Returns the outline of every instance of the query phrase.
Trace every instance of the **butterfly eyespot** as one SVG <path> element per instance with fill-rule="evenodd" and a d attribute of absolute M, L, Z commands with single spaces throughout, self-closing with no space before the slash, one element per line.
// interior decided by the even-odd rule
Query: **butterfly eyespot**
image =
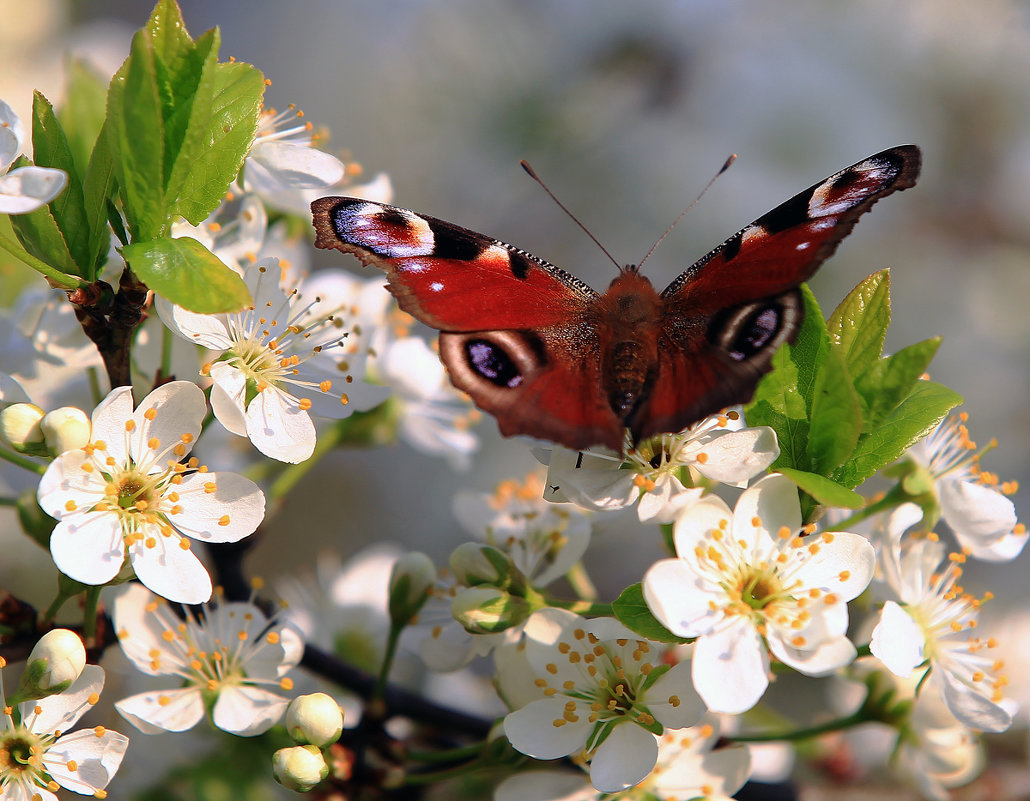
<path fill-rule="evenodd" d="M 770 358 L 777 347 L 795 331 L 800 321 L 802 306 L 797 292 L 790 292 L 775 298 L 738 307 L 717 318 L 710 332 L 711 339 L 721 347 L 732 360 L 740 362 L 748 361 L 764 353 Z"/>
<path fill-rule="evenodd" d="M 470 367 L 480 376 L 500 387 L 514 388 L 522 382 L 523 376 L 510 356 L 498 344 L 482 339 L 472 339 L 465 342 L 466 357 Z"/>

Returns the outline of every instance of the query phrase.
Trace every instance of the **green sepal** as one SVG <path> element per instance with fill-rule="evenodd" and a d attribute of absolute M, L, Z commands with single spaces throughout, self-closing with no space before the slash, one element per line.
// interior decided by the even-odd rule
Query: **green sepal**
<path fill-rule="evenodd" d="M 641 583 L 636 583 L 626 588 L 612 604 L 612 609 L 615 616 L 623 625 L 648 640 L 665 643 L 685 643 L 691 641 L 674 634 L 656 619 L 647 605 L 644 599 Z"/>
<path fill-rule="evenodd" d="M 201 243 L 191 238 L 164 238 L 130 244 L 121 249 L 122 255 L 135 273 L 148 287 L 174 304 L 198 313 L 209 314 L 240 311 L 251 303 L 250 294 L 242 279 Z"/>

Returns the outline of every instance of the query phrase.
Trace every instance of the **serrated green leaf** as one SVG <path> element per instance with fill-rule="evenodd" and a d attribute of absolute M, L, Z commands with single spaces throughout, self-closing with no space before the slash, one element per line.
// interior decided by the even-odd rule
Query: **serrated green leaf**
<path fill-rule="evenodd" d="M 172 159 L 166 185 L 166 194 L 169 204 L 174 206 L 181 193 L 183 185 L 196 162 L 210 146 L 210 133 L 219 39 L 218 29 L 213 29 L 199 39 L 187 58 L 181 59 L 181 69 L 172 76 L 175 106 L 165 121 L 166 151 Z"/>
<path fill-rule="evenodd" d="M 772 371 L 764 376 L 758 384 L 753 400 L 745 408 L 745 418 L 750 426 L 766 425 L 776 432 L 781 454 L 772 467 L 778 469 L 785 467 L 804 469 L 808 466 L 807 446 L 809 423 L 805 400 L 798 387 L 798 367 L 792 357 L 791 346 L 784 344 L 772 359 Z"/>
<path fill-rule="evenodd" d="M 879 426 L 889 413 L 895 409 L 912 391 L 925 373 L 941 342 L 941 337 L 935 337 L 906 347 L 891 356 L 875 361 L 867 371 L 857 378 L 855 386 L 863 400 L 865 430 L 870 431 Z"/>
<path fill-rule="evenodd" d="M 90 275 L 86 276 L 87 280 L 96 280 L 106 260 L 110 244 L 110 230 L 108 226 L 109 200 L 113 199 L 117 193 L 117 186 L 114 177 L 115 167 L 112 152 L 108 125 L 105 123 L 98 136 L 87 169 L 83 186 L 84 211 L 90 228 L 89 261 L 91 268 Z"/>
<path fill-rule="evenodd" d="M 68 61 L 66 68 L 67 77 L 66 100 L 58 112 L 58 117 L 67 137 L 74 159 L 78 175 L 86 177 L 89 161 L 105 119 L 108 84 L 89 64 L 80 59 L 73 58 Z"/>
<path fill-rule="evenodd" d="M 68 173 L 68 184 L 63 192 L 49 203 L 49 212 L 65 243 L 65 251 L 70 258 L 72 269 L 66 269 L 61 265 L 53 264 L 68 273 L 88 278 L 90 271 L 89 244 L 90 236 L 89 223 L 84 208 L 82 183 L 65 133 L 49 101 L 40 92 L 34 94 L 32 127 L 33 149 L 36 165 L 60 169 Z"/>
<path fill-rule="evenodd" d="M 194 42 L 186 29 L 180 8 L 174 0 L 158 0 L 144 28 L 151 40 L 155 52 L 171 71 L 178 71 L 182 60 L 188 59 Z"/>
<path fill-rule="evenodd" d="M 797 366 L 797 388 L 805 402 L 807 411 L 810 416 L 814 393 L 816 376 L 829 350 L 830 342 L 824 318 L 818 303 L 807 284 L 802 284 L 801 289 L 804 305 L 804 316 L 796 340 L 791 346 L 791 358 Z"/>
<path fill-rule="evenodd" d="M 949 410 L 963 402 L 962 397 L 947 387 L 928 381 L 920 381 L 907 398 L 903 401 L 886 417 L 881 425 L 861 440 L 849 460 L 831 475 L 833 479 L 846 487 L 853 488 L 882 468 L 896 460 L 912 445 L 928 433 L 942 420 Z"/>
<path fill-rule="evenodd" d="M 250 294 L 241 278 L 198 241 L 190 238 L 162 238 L 155 240 L 135 243 L 122 247 L 122 255 L 139 278 L 150 288 L 173 303 L 195 312 L 208 314 L 237 311 L 251 303 Z"/>
<path fill-rule="evenodd" d="M 865 506 L 865 498 L 853 490 L 843 486 L 824 476 L 810 472 L 780 467 L 779 471 L 792 480 L 802 490 L 823 505 L 851 509 L 857 509 Z"/>
<path fill-rule="evenodd" d="M 163 102 L 158 80 L 156 56 L 151 38 L 145 30 L 140 30 L 133 36 L 130 56 L 112 80 L 109 92 L 108 109 L 113 160 L 129 231 L 135 242 L 156 239 L 166 234 L 170 227 L 164 196 L 165 148 Z"/>
<path fill-rule="evenodd" d="M 811 415 L 807 446 L 810 471 L 825 476 L 842 464 L 851 454 L 857 443 L 862 430 L 862 410 L 859 398 L 845 364 L 843 355 L 837 346 L 831 346 L 816 375 L 811 408 Z"/>
<path fill-rule="evenodd" d="M 193 224 L 197 224 L 207 217 L 221 202 L 230 184 L 238 175 L 256 134 L 265 85 L 262 73 L 248 64 L 236 62 L 218 64 L 214 72 L 214 90 L 207 144 L 195 159 L 185 177 L 176 207 L 178 213 Z"/>
<path fill-rule="evenodd" d="M 626 588 L 612 604 L 613 613 L 617 619 L 634 632 L 649 640 L 666 643 L 683 643 L 689 641 L 675 635 L 666 628 L 656 619 L 647 606 L 643 596 L 642 585 L 637 583 Z"/>
<path fill-rule="evenodd" d="M 827 321 L 827 328 L 831 341 L 841 348 L 847 368 L 852 376 L 857 376 L 866 370 L 881 356 L 887 331 L 891 318 L 889 270 L 885 269 L 871 275 L 857 285 L 841 303 Z"/>

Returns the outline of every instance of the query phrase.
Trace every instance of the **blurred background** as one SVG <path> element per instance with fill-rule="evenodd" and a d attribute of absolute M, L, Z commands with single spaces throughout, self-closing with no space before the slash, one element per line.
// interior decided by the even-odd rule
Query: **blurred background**
<path fill-rule="evenodd" d="M 807 186 L 876 151 L 908 141 L 922 146 L 925 161 L 918 187 L 879 204 L 811 283 L 827 314 L 867 274 L 891 266 L 894 315 L 888 351 L 937 334 L 945 339 L 932 368 L 933 378 L 964 394 L 973 438 L 1001 442 L 984 463 L 1004 479 L 1030 479 L 1030 8 L 1018 0 L 939 0 L 763 3 L 669 0 L 635 3 L 594 0 L 306 0 L 302 2 L 181 0 L 191 34 L 219 25 L 224 55 L 252 62 L 272 81 L 265 99 L 270 106 L 298 105 L 312 122 L 333 132 L 327 148 L 361 162 L 369 176 L 385 170 L 393 181 L 394 202 L 512 242 L 603 289 L 614 274 L 611 264 L 518 167 L 525 158 L 621 262 L 636 262 L 733 151 L 740 157 L 648 261 L 646 273 L 659 288 L 737 229 Z M 369 541 L 394 540 L 443 558 L 462 539 L 449 508 L 457 488 L 490 489 L 502 478 L 521 475 L 534 464 L 525 446 L 501 439 L 489 417 L 478 426 L 484 444 L 472 471 L 458 472 L 405 446 L 332 456 L 288 502 L 253 555 L 252 571 L 267 575 L 298 570 L 329 544 L 346 556 Z M 69 47 L 113 72 L 152 5 L 148 0 L 0 0 L 0 95 L 27 118 L 33 87 L 57 102 L 62 96 L 62 53 Z M 621 578 L 643 571 L 659 550 L 632 520 L 600 521 L 595 569 L 617 561 Z M 988 573 L 1001 602 L 1021 587 L 1025 560 Z M 26 273 L 7 266 L 2 297 L 9 302 Z M 342 264 L 340 254 L 311 253 L 313 265 Z M 28 574 L 5 576 L 0 568 L 0 587 L 29 583 Z M 1021 519 L 1029 512 L 1025 494 L 1014 496 Z M 619 532 L 638 538 L 629 550 Z"/>

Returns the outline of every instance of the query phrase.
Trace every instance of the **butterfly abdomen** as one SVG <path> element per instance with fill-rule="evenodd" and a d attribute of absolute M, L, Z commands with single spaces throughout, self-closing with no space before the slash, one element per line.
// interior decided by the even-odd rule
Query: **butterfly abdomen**
<path fill-rule="evenodd" d="M 627 425 L 648 394 L 655 378 L 658 363 L 657 341 L 661 317 L 662 301 L 647 278 L 631 269 L 621 273 L 611 284 L 599 303 L 602 319 L 598 328 L 601 338 L 601 365 L 602 387 L 610 407 L 617 417 Z"/>

